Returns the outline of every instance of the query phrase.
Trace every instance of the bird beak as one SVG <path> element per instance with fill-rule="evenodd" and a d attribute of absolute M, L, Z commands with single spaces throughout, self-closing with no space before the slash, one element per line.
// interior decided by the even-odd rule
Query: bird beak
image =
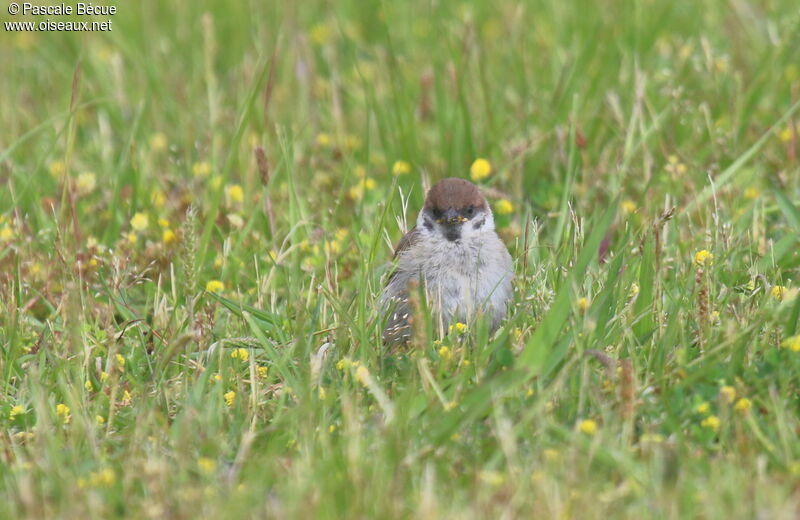
<path fill-rule="evenodd" d="M 449 208 L 444 214 L 442 218 L 437 221 L 441 224 L 455 224 L 462 223 L 468 220 L 464 217 L 460 215 L 455 209 Z"/>

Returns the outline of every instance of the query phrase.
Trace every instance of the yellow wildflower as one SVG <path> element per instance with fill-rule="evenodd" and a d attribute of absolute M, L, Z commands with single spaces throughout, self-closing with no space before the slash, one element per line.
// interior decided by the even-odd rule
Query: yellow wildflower
<path fill-rule="evenodd" d="M 196 163 L 192 166 L 192 172 L 195 177 L 200 178 L 204 178 L 208 176 L 211 172 L 211 167 L 210 163 L 204 161 Z"/>
<path fill-rule="evenodd" d="M 60 421 L 64 424 L 69 424 L 70 420 L 71 420 L 70 409 L 68 406 L 62 403 L 56 404 L 56 414 Z"/>
<path fill-rule="evenodd" d="M 366 387 L 368 383 L 370 377 L 368 369 L 364 366 L 358 366 L 356 370 L 356 378 L 362 385 Z"/>
<path fill-rule="evenodd" d="M 577 300 L 577 304 L 580 311 L 584 312 L 588 309 L 589 305 L 589 301 L 586 297 L 582 297 Z"/>
<path fill-rule="evenodd" d="M 635 212 L 637 208 L 635 203 L 631 200 L 626 200 L 621 203 L 621 207 L 624 213 L 626 214 L 630 214 Z"/>
<path fill-rule="evenodd" d="M 309 32 L 309 36 L 312 42 L 317 45 L 324 45 L 329 41 L 331 34 L 330 28 L 325 23 L 320 23 L 313 26 Z"/>
<path fill-rule="evenodd" d="M 323 147 L 329 147 L 332 143 L 332 139 L 330 135 L 326 133 L 319 133 L 316 137 L 316 145 Z"/>
<path fill-rule="evenodd" d="M 200 457 L 197 462 L 199 468 L 201 472 L 207 474 L 211 474 L 215 471 L 216 467 L 216 462 L 212 459 L 208 457 Z"/>
<path fill-rule="evenodd" d="M 7 242 L 11 241 L 14 237 L 14 232 L 9 224 L 5 224 L 0 230 L 0 242 Z"/>
<path fill-rule="evenodd" d="M 268 367 L 264 365 L 262 365 L 257 367 L 257 372 L 259 377 L 263 378 L 267 376 L 268 372 Z"/>
<path fill-rule="evenodd" d="M 244 192 L 242 188 L 239 184 L 234 184 L 226 187 L 226 196 L 230 203 L 241 203 L 244 199 Z"/>
<path fill-rule="evenodd" d="M 206 285 L 206 291 L 211 292 L 222 292 L 224 289 L 224 283 L 218 280 L 210 280 Z"/>
<path fill-rule="evenodd" d="M 595 435 L 597 431 L 598 427 L 597 423 L 593 420 L 589 419 L 585 419 L 578 423 L 578 430 L 582 433 L 589 435 Z"/>
<path fill-rule="evenodd" d="M 149 145 L 153 151 L 162 151 L 167 148 L 168 143 L 167 138 L 164 133 L 158 132 L 151 135 L 149 139 Z"/>
<path fill-rule="evenodd" d="M 121 370 L 124 370 L 125 365 L 126 361 L 124 357 L 120 354 L 116 354 L 115 357 L 117 367 Z"/>
<path fill-rule="evenodd" d="M 243 348 L 236 348 L 238 349 L 234 349 L 231 353 L 231 358 L 236 359 L 238 359 L 242 361 L 247 361 L 249 358 L 249 351 Z"/>
<path fill-rule="evenodd" d="M 792 131 L 791 127 L 786 127 L 786 128 L 780 131 L 778 135 L 779 139 L 783 142 L 789 142 L 792 138 Z"/>
<path fill-rule="evenodd" d="M 128 242 L 132 244 L 135 244 L 138 240 L 138 239 L 137 235 L 133 232 L 129 232 L 125 237 Z"/>
<path fill-rule="evenodd" d="M 105 382 L 109 379 L 109 375 L 107 372 L 103 371 L 102 371 L 100 375 L 100 380 L 101 382 Z"/>
<path fill-rule="evenodd" d="M 324 387 L 320 386 L 318 389 L 318 398 L 321 400 L 325 400 L 327 395 L 326 389 Z"/>
<path fill-rule="evenodd" d="M 440 359 L 444 361 L 448 361 L 452 357 L 452 353 L 449 347 L 445 346 L 441 346 L 438 350 L 438 355 Z"/>
<path fill-rule="evenodd" d="M 718 417 L 714 415 L 710 415 L 701 421 L 701 427 L 716 431 L 720 428 L 720 421 Z"/>
<path fill-rule="evenodd" d="M 513 205 L 509 200 L 505 199 L 500 199 L 496 204 L 496 210 L 499 215 L 507 215 L 513 213 L 515 209 Z"/>
<path fill-rule="evenodd" d="M 787 290 L 785 286 L 778 285 L 774 285 L 771 289 L 771 293 L 772 297 L 779 301 L 783 299 Z"/>
<path fill-rule="evenodd" d="M 705 402 L 702 402 L 695 407 L 695 411 L 700 414 L 706 414 L 710 411 L 710 407 L 709 403 Z"/>
<path fill-rule="evenodd" d="M 488 160 L 481 158 L 477 158 L 472 164 L 470 168 L 470 176 L 473 181 L 478 182 L 484 180 L 490 176 L 492 172 L 492 168 L 490 163 Z"/>
<path fill-rule="evenodd" d="M 733 403 L 736 397 L 736 391 L 734 387 L 727 385 L 721 387 L 719 392 L 723 402 L 728 403 Z"/>
<path fill-rule="evenodd" d="M 147 229 L 149 222 L 147 214 L 142 212 L 136 212 L 129 222 L 133 230 L 138 231 L 143 231 Z"/>
<path fill-rule="evenodd" d="M 106 420 L 105 419 L 102 415 L 96 415 L 95 419 L 96 423 L 96 424 L 101 425 L 105 424 Z"/>
<path fill-rule="evenodd" d="M 89 476 L 89 482 L 92 487 L 109 487 L 113 485 L 116 479 L 115 474 L 113 470 L 109 468 L 105 468 L 96 472 L 91 472 Z"/>
<path fill-rule="evenodd" d="M 17 416 L 25 414 L 25 409 L 23 406 L 19 405 L 14 405 L 10 410 L 9 415 L 9 419 L 10 421 L 14 421 Z"/>
<path fill-rule="evenodd" d="M 169 229 L 165 229 L 162 233 L 162 242 L 166 245 L 174 244 L 177 240 L 177 236 L 173 230 Z"/>
<path fill-rule="evenodd" d="M 93 384 L 92 384 L 91 380 L 86 380 L 84 386 L 86 390 L 90 392 L 94 390 Z"/>
<path fill-rule="evenodd" d="M 744 415 L 748 413 L 752 407 L 752 403 L 750 399 L 742 397 L 735 403 L 734 408 L 736 411 Z"/>
<path fill-rule="evenodd" d="M 791 337 L 790 337 L 785 340 L 781 343 L 781 347 L 786 348 L 794 352 L 800 352 L 800 335 L 796 335 Z"/>
<path fill-rule="evenodd" d="M 712 253 L 707 250 L 701 250 L 695 253 L 694 260 L 695 265 L 700 267 L 705 266 L 709 266 L 713 264 L 714 257 Z"/>
<path fill-rule="evenodd" d="M 236 392 L 232 390 L 227 392 L 226 392 L 223 397 L 226 405 L 227 407 L 231 407 L 234 405 L 236 397 Z"/>
<path fill-rule="evenodd" d="M 465 333 L 468 329 L 467 325 L 461 322 L 456 322 L 456 323 L 449 326 L 448 328 L 448 332 L 451 333 L 455 331 L 456 333 L 461 334 Z"/>
<path fill-rule="evenodd" d="M 332 424 L 330 426 L 329 424 L 328 432 L 330 433 L 334 433 L 337 428 L 336 425 Z"/>
<path fill-rule="evenodd" d="M 634 297 L 638 295 L 640 290 L 640 288 L 637 283 L 633 283 L 630 288 L 629 293 L 629 297 Z"/>
<path fill-rule="evenodd" d="M 753 187 L 747 187 L 744 192 L 744 197 L 747 199 L 752 200 L 757 199 L 760 193 L 758 189 Z"/>
<path fill-rule="evenodd" d="M 410 173 L 412 168 L 410 163 L 402 160 L 398 160 L 393 164 L 392 171 L 393 175 L 404 175 Z"/>
<path fill-rule="evenodd" d="M 50 172 L 54 177 L 59 178 L 63 176 L 66 171 L 66 167 L 63 161 L 58 160 L 51 163 L 49 168 Z"/>
<path fill-rule="evenodd" d="M 158 189 L 154 189 L 151 195 L 151 200 L 154 206 L 158 208 L 163 207 L 166 203 L 166 196 L 162 190 Z"/>
<path fill-rule="evenodd" d="M 79 194 L 85 195 L 91 193 L 95 189 L 96 185 L 96 175 L 91 172 L 84 172 L 79 174 L 76 180 L 76 187 Z"/>

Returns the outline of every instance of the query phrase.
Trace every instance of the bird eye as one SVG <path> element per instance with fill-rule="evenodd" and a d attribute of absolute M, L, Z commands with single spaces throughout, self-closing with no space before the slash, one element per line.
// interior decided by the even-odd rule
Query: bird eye
<path fill-rule="evenodd" d="M 468 206 L 465 211 L 465 212 L 468 217 L 472 217 L 474 215 L 475 211 L 475 210 L 474 206 Z"/>
<path fill-rule="evenodd" d="M 433 210 L 432 211 L 432 216 L 433 216 L 435 220 L 439 220 L 442 216 L 442 211 L 439 209 L 435 209 Z"/>

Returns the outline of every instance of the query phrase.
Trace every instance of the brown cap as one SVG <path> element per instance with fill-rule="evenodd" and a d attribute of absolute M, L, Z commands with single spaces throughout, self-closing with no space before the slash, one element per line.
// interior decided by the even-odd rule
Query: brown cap
<path fill-rule="evenodd" d="M 460 209 L 473 206 L 477 209 L 486 209 L 486 200 L 479 190 L 477 186 L 466 180 L 458 178 L 447 178 L 440 181 L 430 188 L 426 197 L 425 208 L 435 210 Z"/>

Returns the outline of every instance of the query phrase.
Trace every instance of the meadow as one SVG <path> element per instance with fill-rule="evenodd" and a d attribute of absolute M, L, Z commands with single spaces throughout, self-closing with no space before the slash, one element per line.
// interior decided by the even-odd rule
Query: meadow
<path fill-rule="evenodd" d="M 118 2 L 112 31 L 100 33 L 0 32 L 0 518 L 796 518 L 800 512 L 800 163 L 800 10 L 793 0 L 611 1 L 379 1 L 227 2 Z M 515 262 L 515 296 L 506 322 L 492 335 L 483 322 L 458 324 L 440 338 L 428 323 L 406 348 L 384 348 L 377 300 L 397 241 L 416 218 L 427 186 L 448 175 L 473 179 L 486 193 Z"/>

